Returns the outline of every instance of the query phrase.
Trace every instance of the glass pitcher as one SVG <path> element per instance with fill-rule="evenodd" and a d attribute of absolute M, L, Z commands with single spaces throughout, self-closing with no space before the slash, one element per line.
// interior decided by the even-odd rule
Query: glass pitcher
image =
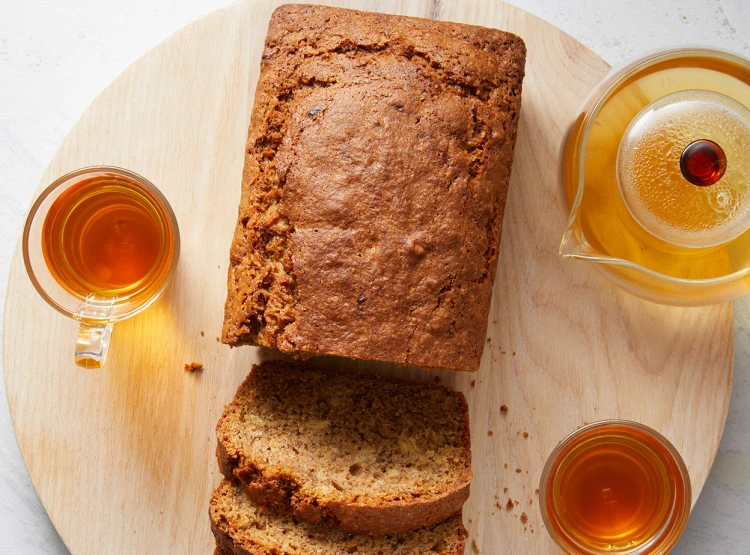
<path fill-rule="evenodd" d="M 653 54 L 611 73 L 586 100 L 563 145 L 562 181 L 571 215 L 559 250 L 562 257 L 592 261 L 601 273 L 624 290 L 651 301 L 666 304 L 693 306 L 731 300 L 750 291 L 750 61 L 729 53 L 700 48 L 681 48 Z"/>

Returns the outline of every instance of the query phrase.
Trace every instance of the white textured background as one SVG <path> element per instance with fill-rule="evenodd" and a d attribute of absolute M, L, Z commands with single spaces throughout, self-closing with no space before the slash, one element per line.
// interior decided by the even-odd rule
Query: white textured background
<path fill-rule="evenodd" d="M 10 261 L 33 192 L 58 145 L 93 98 L 135 59 L 187 23 L 230 2 L 221 0 L 0 0 L 0 302 L 3 306 Z M 697 44 L 731 49 L 750 58 L 750 0 L 684 0 L 677 2 L 662 0 L 514 0 L 510 2 L 557 25 L 615 66 L 651 50 L 672 45 Z M 686 533 L 673 553 L 680 555 L 750 555 L 750 298 L 735 302 L 735 365 L 734 388 L 725 432 L 713 470 L 692 515 Z M 36 496 L 17 446 L 1 381 L 0 410 L 0 554 L 68 554 Z"/>

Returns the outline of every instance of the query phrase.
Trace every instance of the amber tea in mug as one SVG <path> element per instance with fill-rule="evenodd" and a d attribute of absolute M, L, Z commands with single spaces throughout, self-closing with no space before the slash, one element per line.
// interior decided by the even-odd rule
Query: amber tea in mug
<path fill-rule="evenodd" d="M 81 322 L 76 351 L 76 362 L 83 367 L 99 367 L 103 363 L 113 322 L 130 316 L 149 306 L 163 291 L 175 267 L 179 250 L 179 234 L 176 220 L 170 206 L 159 190 L 141 176 L 118 168 L 101 167 L 78 170 L 59 179 L 40 196 L 29 215 L 24 235 L 24 256 L 28 272 L 38 291 L 53 307 Z"/>
<path fill-rule="evenodd" d="M 173 254 L 167 230 L 151 198 L 134 183 L 106 178 L 87 178 L 62 193 L 50 208 L 43 223 L 42 250 L 46 264 L 56 281 L 74 294 L 86 296 L 91 293 L 111 297 L 141 288 L 152 288 L 160 282 L 159 275 L 168 270 L 168 261 Z"/>

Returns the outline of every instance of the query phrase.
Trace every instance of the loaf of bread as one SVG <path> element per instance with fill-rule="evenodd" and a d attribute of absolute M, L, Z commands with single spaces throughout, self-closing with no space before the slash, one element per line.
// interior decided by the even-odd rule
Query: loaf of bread
<path fill-rule="evenodd" d="M 251 498 L 264 506 L 314 523 L 325 517 L 344 531 L 359 534 L 388 535 L 435 524 L 458 512 L 468 497 L 472 477 L 468 407 L 462 394 L 441 386 L 312 368 L 309 364 L 268 361 L 254 367 L 217 424 L 219 466 L 226 478 L 244 481 Z"/>
<path fill-rule="evenodd" d="M 247 141 L 238 220 L 232 244 L 222 340 L 229 345 L 262 345 L 298 355 L 327 354 L 435 368 L 476 371 L 483 352 L 520 107 L 525 58 L 524 41 L 510 33 L 474 26 L 318 6 L 284 5 L 272 13 Z"/>
<path fill-rule="evenodd" d="M 314 524 L 273 513 L 259 506 L 248 496 L 243 487 L 225 480 L 214 492 L 209 505 L 211 525 L 217 544 L 216 555 L 352 555 L 464 555 L 466 532 L 462 525 L 460 513 L 437 525 L 397 535 L 381 537 L 351 535 L 341 531 L 329 523 L 322 522 Z"/>

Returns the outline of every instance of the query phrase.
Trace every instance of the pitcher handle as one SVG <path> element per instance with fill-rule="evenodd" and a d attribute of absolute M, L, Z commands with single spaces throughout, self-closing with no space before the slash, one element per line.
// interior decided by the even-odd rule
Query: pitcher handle
<path fill-rule="evenodd" d="M 113 325 L 110 319 L 114 311 L 116 297 L 108 298 L 98 298 L 91 294 L 80 306 L 76 315 L 80 322 L 77 335 L 75 354 L 75 361 L 78 366 L 89 369 L 101 368 L 105 361 L 110 341 Z"/>
<path fill-rule="evenodd" d="M 76 343 L 75 354 L 75 361 L 78 366 L 89 369 L 94 369 L 101 368 L 105 361 L 110 341 L 113 325 L 109 323 L 97 325 L 92 325 L 81 321 L 79 326 Z"/>

